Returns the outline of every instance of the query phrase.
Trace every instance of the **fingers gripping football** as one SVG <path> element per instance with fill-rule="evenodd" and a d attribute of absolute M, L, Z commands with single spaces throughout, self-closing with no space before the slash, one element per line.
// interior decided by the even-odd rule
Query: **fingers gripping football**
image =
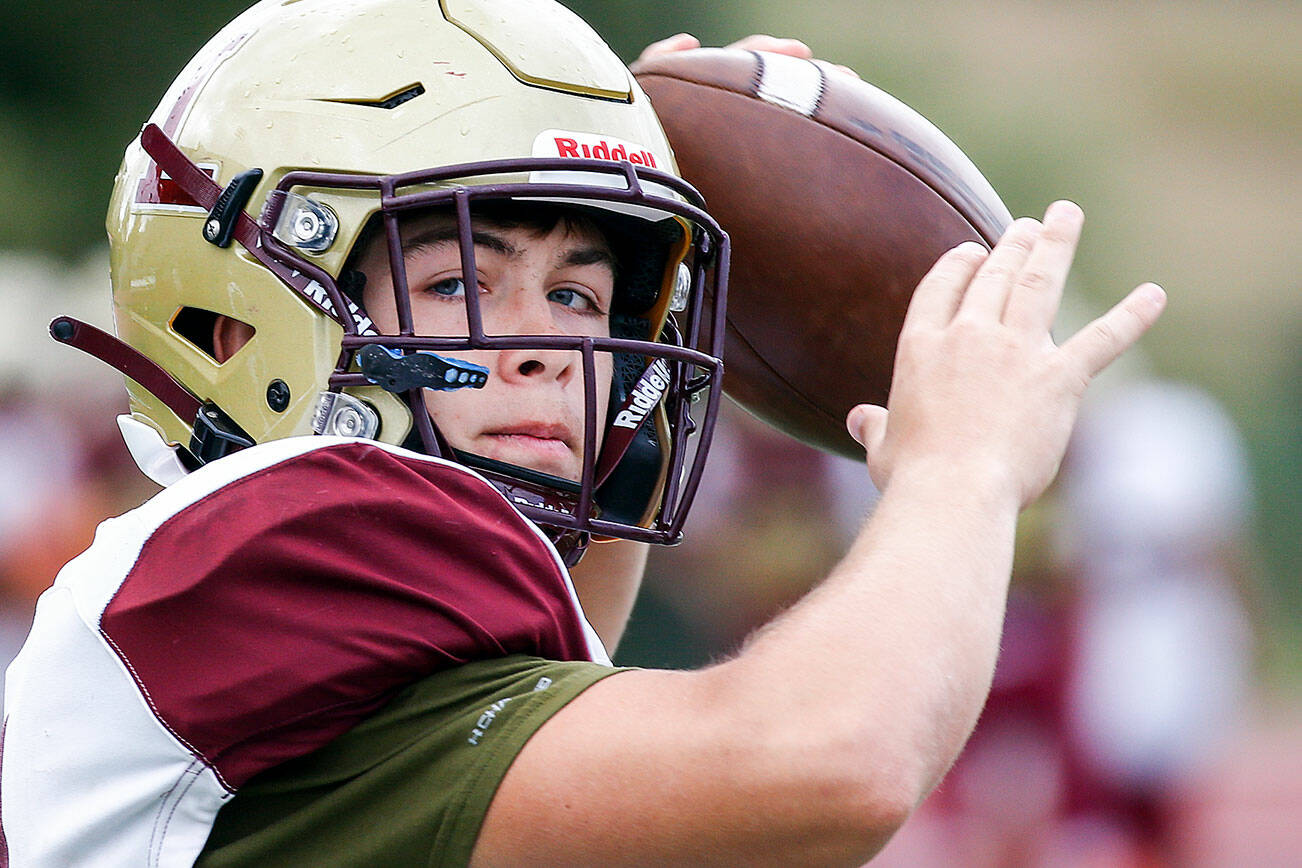
<path fill-rule="evenodd" d="M 783 38 L 760 34 L 753 34 L 727 45 L 728 48 L 770 52 L 807 59 L 812 58 L 812 51 L 807 44 L 797 39 Z M 688 33 L 679 33 L 648 45 L 639 56 L 640 63 L 661 55 L 700 48 L 701 44 L 698 38 Z M 837 67 L 853 75 L 853 72 L 844 67 Z"/>
<path fill-rule="evenodd" d="M 964 481 L 992 485 L 1022 506 L 1037 498 L 1056 473 L 1084 391 L 1093 378 L 1132 345 L 1158 319 L 1166 298 L 1157 286 L 1145 283 L 1059 348 L 1050 336 L 1083 222 L 1081 209 L 1067 201 L 1049 207 L 1043 222 L 1027 219 L 1015 221 L 990 253 L 974 242 L 960 245 L 942 256 L 920 283 L 912 299 L 899 340 L 888 409 L 860 404 L 846 418 L 850 433 L 865 447 L 874 483 L 883 488 L 903 466 L 962 476 Z"/>

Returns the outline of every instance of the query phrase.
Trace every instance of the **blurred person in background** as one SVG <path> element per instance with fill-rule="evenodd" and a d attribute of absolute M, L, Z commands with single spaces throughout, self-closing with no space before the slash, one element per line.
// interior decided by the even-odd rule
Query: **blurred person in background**
<path fill-rule="evenodd" d="M 117 441 L 117 432 L 102 424 L 109 409 L 103 395 L 79 395 L 80 401 L 53 401 L 27 390 L 12 389 L 0 394 L 0 483 L 7 495 L 0 499 L 0 665 L 6 667 L 27 636 L 37 598 L 62 566 L 91 543 L 96 525 L 104 518 L 130 507 L 139 495 L 154 488 L 142 480 Z"/>
<path fill-rule="evenodd" d="M 122 444 L 113 416 L 125 406 L 118 375 L 92 359 L 73 356 L 50 339 L 44 325 L 56 315 L 73 311 L 91 321 L 103 321 L 107 315 L 107 257 L 98 249 L 79 262 L 66 264 L 35 256 L 12 253 L 0 254 L 0 296 L 25 328 L 16 329 L 0 346 L 0 482 L 6 495 L 0 499 L 0 677 L 27 635 L 37 598 L 65 562 L 89 546 L 99 521 L 134 506 L 158 488 L 139 473 Z"/>
<path fill-rule="evenodd" d="M 1057 484 L 1024 521 L 995 676 L 981 719 L 950 774 L 917 817 L 873 864 L 886 868 L 1090 868 L 1173 868 L 1202 863 L 1190 848 L 1188 805 L 1194 800 L 1218 801 L 1216 770 L 1242 732 L 1252 681 L 1253 641 L 1245 600 L 1252 489 L 1243 442 L 1230 418 L 1211 395 L 1186 384 L 1140 378 L 1114 385 L 1086 403 Z"/>
<path fill-rule="evenodd" d="M 94 527 L 98 517 L 87 527 L 78 522 L 78 511 L 93 507 L 76 496 L 82 460 L 80 446 L 66 421 L 30 394 L 12 387 L 0 394 L 0 485 L 6 496 L 0 498 L 0 658 L 6 667 L 27 636 L 36 599 L 65 561 L 90 542 L 81 532 Z"/>
<path fill-rule="evenodd" d="M 1233 421 L 1212 396 L 1192 386 L 1152 379 L 1105 391 L 1083 412 L 1061 480 L 1065 563 L 1074 580 L 1073 663 L 1066 693 L 1067 727 L 1079 764 L 1073 806 L 1079 817 L 1130 843 L 1144 864 L 1180 864 L 1176 836 L 1181 804 L 1240 732 L 1251 693 L 1254 647 L 1245 598 L 1253 490 L 1243 441 Z"/>

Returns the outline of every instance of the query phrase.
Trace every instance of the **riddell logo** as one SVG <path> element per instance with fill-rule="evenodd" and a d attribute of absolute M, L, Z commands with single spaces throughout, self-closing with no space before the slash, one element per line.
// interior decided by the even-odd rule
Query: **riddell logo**
<path fill-rule="evenodd" d="M 553 137 L 557 155 L 561 157 L 582 158 L 617 161 L 624 161 L 652 168 L 658 168 L 653 153 L 621 142 L 598 138 L 590 142 L 583 142 L 575 138 L 557 135 Z"/>
<path fill-rule="evenodd" d="M 635 386 L 625 408 L 618 413 L 613 426 L 633 429 L 638 428 L 651 410 L 659 403 L 670 382 L 670 373 L 667 364 L 663 358 L 659 358 L 654 361 Z"/>

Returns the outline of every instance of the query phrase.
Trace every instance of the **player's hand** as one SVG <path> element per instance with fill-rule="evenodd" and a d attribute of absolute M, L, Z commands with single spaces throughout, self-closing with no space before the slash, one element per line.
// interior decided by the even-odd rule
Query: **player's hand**
<path fill-rule="evenodd" d="M 768 35 L 753 34 L 730 44 L 726 48 L 768 52 L 788 55 L 804 59 L 812 59 L 813 53 L 808 45 L 798 39 L 773 37 Z M 657 56 L 701 47 L 701 43 L 695 36 L 685 33 L 681 33 L 653 43 L 643 50 L 639 57 L 639 61 L 645 61 Z M 857 78 L 857 73 L 845 66 L 834 64 L 835 69 Z"/>
<path fill-rule="evenodd" d="M 847 417 L 849 432 L 865 447 L 872 479 L 881 489 L 906 468 L 951 477 L 955 485 L 982 484 L 1024 506 L 1039 496 L 1056 474 L 1084 392 L 1094 377 L 1123 353 L 1157 320 L 1165 305 L 1165 293 L 1154 284 L 1142 284 L 1109 311 L 1058 347 L 1050 335 L 1083 222 L 1082 210 L 1071 202 L 1056 202 L 1047 211 L 1043 223 L 1027 218 L 1016 220 L 989 254 L 978 243 L 964 243 L 943 255 L 918 286 L 909 307 L 899 341 L 888 408 L 859 404 Z"/>

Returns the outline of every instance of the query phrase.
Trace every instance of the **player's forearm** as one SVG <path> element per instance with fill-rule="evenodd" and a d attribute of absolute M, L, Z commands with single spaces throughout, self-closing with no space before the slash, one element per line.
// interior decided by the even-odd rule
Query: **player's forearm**
<path fill-rule="evenodd" d="M 504 780 L 484 827 L 482 852 L 508 857 L 481 864 L 538 864 L 549 851 L 568 864 L 859 865 L 876 851 L 954 759 L 978 715 L 993 669 L 1010 570 L 1017 510 L 1043 492 L 1061 459 L 1084 387 L 1157 319 L 1165 300 L 1157 287 L 1142 286 L 1094 323 L 1059 346 L 1048 335 L 1081 225 L 1078 207 L 1057 202 L 1043 224 L 1018 220 L 990 254 L 973 244 L 961 245 L 940 259 L 914 293 L 897 350 L 889 408 L 859 405 L 846 420 L 884 492 L 873 519 L 827 582 L 758 636 L 734 660 L 696 673 L 632 671 L 598 683 L 537 732 Z"/>
<path fill-rule="evenodd" d="M 985 471 L 965 474 L 953 466 L 917 467 L 897 471 L 866 528 L 826 582 L 786 615 L 759 633 L 731 666 L 743 693 L 756 698 L 754 726 L 794 727 L 846 754 L 840 760 L 857 764 L 869 789 L 878 788 L 886 801 L 911 801 L 925 795 L 953 761 L 975 722 L 987 692 L 997 652 L 1012 555 L 1018 501 Z"/>

